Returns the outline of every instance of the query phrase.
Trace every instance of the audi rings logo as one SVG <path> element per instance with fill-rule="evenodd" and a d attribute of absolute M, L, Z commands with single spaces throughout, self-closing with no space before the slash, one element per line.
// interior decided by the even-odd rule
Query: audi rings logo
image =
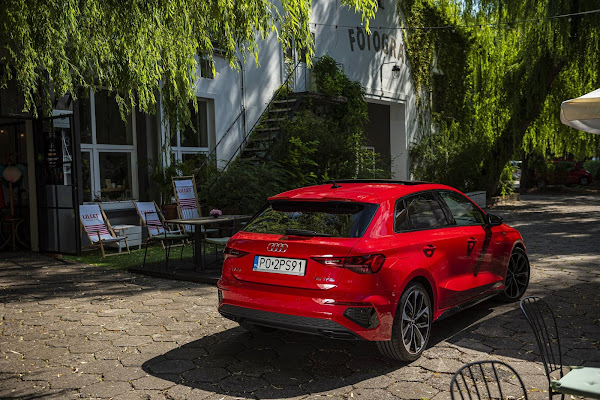
<path fill-rule="evenodd" d="M 267 251 L 274 252 L 280 252 L 282 253 L 287 251 L 288 247 L 288 245 L 284 243 L 269 243 L 267 246 Z"/>

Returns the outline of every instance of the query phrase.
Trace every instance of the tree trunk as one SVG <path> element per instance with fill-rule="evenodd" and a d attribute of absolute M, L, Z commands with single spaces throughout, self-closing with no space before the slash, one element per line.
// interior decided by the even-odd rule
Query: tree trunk
<path fill-rule="evenodd" d="M 546 78 L 546 84 L 543 91 L 536 92 L 533 90 L 525 92 L 518 102 L 520 110 L 528 110 L 522 113 L 513 113 L 511 118 L 506 125 L 507 127 L 493 145 L 487 159 L 484 163 L 483 174 L 486 179 L 486 190 L 489 196 L 493 196 L 497 194 L 498 187 L 502 171 L 505 166 L 510 160 L 516 149 L 522 145 L 523 138 L 529 126 L 539 115 L 554 80 L 563 68 L 566 63 L 560 62 L 554 67 L 549 69 Z M 532 88 L 535 82 L 524 82 L 525 88 Z M 540 59 L 538 63 L 545 63 L 552 62 L 554 60 Z M 520 123 L 516 123 L 515 118 L 520 119 Z M 535 78 L 531 77 L 530 81 Z"/>

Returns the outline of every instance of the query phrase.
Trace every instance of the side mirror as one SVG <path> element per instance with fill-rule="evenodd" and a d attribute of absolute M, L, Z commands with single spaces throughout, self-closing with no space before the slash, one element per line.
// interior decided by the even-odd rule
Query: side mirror
<path fill-rule="evenodd" d="M 487 216 L 487 225 L 492 227 L 502 225 L 503 221 L 502 218 L 494 214 L 488 213 Z"/>

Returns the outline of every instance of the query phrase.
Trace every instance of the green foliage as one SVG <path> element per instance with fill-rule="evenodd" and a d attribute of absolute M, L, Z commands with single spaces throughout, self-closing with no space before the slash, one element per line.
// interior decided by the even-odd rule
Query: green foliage
<path fill-rule="evenodd" d="M 514 192 L 513 183 L 513 169 L 509 162 L 502 171 L 499 182 L 499 193 L 502 197 L 510 194 Z"/>
<path fill-rule="evenodd" d="M 171 159 L 170 164 L 166 167 L 163 168 L 161 163 L 156 163 L 152 172 L 151 178 L 153 184 L 160 192 L 163 204 L 171 204 L 171 200 L 174 195 L 174 191 L 172 181 L 172 177 L 181 176 L 190 176 L 194 174 L 198 166 L 199 160 L 195 159 L 190 159 L 183 162 Z"/>
<path fill-rule="evenodd" d="M 596 160 L 590 160 L 583 163 L 583 167 L 592 174 L 592 175 L 595 181 L 600 179 L 600 161 Z"/>
<path fill-rule="evenodd" d="M 561 155 L 571 153 L 580 159 L 598 152 L 600 141 L 597 136 L 576 131 L 561 124 L 559 120 L 560 102 L 583 94 L 600 86 L 600 59 L 596 56 L 600 51 L 600 14 L 590 14 L 568 18 L 546 18 L 552 16 L 596 9 L 594 0 L 569 1 L 521 0 L 481 0 L 465 2 L 446 0 L 409 0 L 399 4 L 409 26 L 457 26 L 451 29 L 409 30 L 405 36 L 406 48 L 414 80 L 421 95 L 427 96 L 430 88 L 434 100 L 422 99 L 419 104 L 422 113 L 434 104 L 433 120 L 436 132 L 441 138 L 431 139 L 440 144 L 431 149 L 416 145 L 413 151 L 416 161 L 413 172 L 420 179 L 444 178 L 443 183 L 454 181 L 466 182 L 462 188 L 486 189 L 490 195 L 501 190 L 500 179 L 509 160 L 535 153 Z M 431 135 L 431 120 L 422 117 L 421 125 L 424 135 Z M 444 73 L 441 79 L 433 76 L 434 60 L 436 67 Z M 463 167 L 465 158 L 472 163 L 470 168 Z M 512 25 L 509 21 L 524 21 Z M 448 169 L 436 174 L 437 169 Z"/>
<path fill-rule="evenodd" d="M 96 90 L 103 86 L 117 93 L 117 101 L 124 115 L 136 104 L 145 113 L 154 113 L 157 93 L 162 95 L 164 108 L 170 121 L 189 122 L 188 102 L 195 101 L 192 90 L 197 77 L 196 56 L 212 60 L 214 46 L 218 47 L 234 69 L 239 55 L 244 59 L 249 55 L 257 61 L 259 41 L 276 33 L 282 45 L 308 49 L 307 56 L 309 62 L 312 55 L 312 37 L 309 27 L 311 2 L 307 0 L 283 0 L 279 9 L 270 0 L 206 1 L 179 0 L 175 1 L 38 0 L 6 0 L 0 8 L 0 87 L 6 87 L 8 81 L 14 79 L 25 98 L 25 110 L 34 114 L 44 113 L 51 108 L 53 94 L 60 96 L 69 92 L 75 94 L 79 87 Z M 360 13 L 367 29 L 377 7 L 376 0 L 344 0 L 340 3 Z"/>
<path fill-rule="evenodd" d="M 199 199 L 203 209 L 208 210 L 215 208 L 221 209 L 226 214 L 232 213 L 253 214 L 263 206 L 268 197 L 291 188 L 293 184 L 288 170 L 278 163 L 273 162 L 257 163 L 243 159 L 237 159 L 229 165 L 226 171 L 213 170 L 197 181 L 199 185 Z"/>
<path fill-rule="evenodd" d="M 348 79 L 332 58 L 326 55 L 315 64 L 314 73 L 320 86 L 325 92 L 305 100 L 304 106 L 290 119 L 281 124 L 281 133 L 276 142 L 270 150 L 270 159 L 259 164 L 245 159 L 237 159 L 223 172 L 214 167 L 201 169 L 197 181 L 201 183 L 199 194 L 203 207 L 211 208 L 215 207 L 229 213 L 254 213 L 263 205 L 268 197 L 286 190 L 319 183 L 332 178 L 389 177 L 389 173 L 384 173 L 377 155 L 363 148 L 365 141 L 364 127 L 368 119 L 367 106 L 361 85 Z M 288 89 L 283 87 L 279 93 L 286 94 Z"/>

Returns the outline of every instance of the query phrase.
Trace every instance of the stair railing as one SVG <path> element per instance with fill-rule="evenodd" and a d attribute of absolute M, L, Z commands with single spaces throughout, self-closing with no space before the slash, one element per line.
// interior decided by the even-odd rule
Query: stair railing
<path fill-rule="evenodd" d="M 271 106 L 277 97 L 279 90 L 279 88 L 275 90 L 275 91 L 269 102 L 261 114 L 252 127 L 245 135 L 243 139 L 238 147 L 222 169 L 225 170 L 233 160 L 241 151 L 247 143 L 248 139 L 255 129 L 260 123 L 263 117 L 269 110 Z M 301 62 L 297 62 L 293 69 L 288 75 L 281 87 L 285 86 L 289 87 L 290 79 L 295 73 L 300 63 Z"/>
<path fill-rule="evenodd" d="M 266 114 L 277 97 L 279 90 L 279 88 L 274 91 L 274 92 L 269 102 L 261 114 L 252 127 L 244 136 L 240 144 L 222 169 L 222 170 L 226 170 L 227 168 L 239 153 L 240 154 L 244 147 L 247 143 L 248 139 L 255 129 L 260 123 L 264 115 Z M 295 64 L 295 66 L 287 76 L 284 82 L 281 87 L 285 86 L 289 88 L 290 80 L 294 75 L 300 63 L 300 61 Z M 218 177 L 208 186 L 209 190 L 218 180 L 220 176 L 216 176 Z M 199 171 L 209 161 L 210 157 L 209 156 L 198 170 Z M 220 144 L 224 137 L 222 137 L 213 150 L 211 154 L 216 151 L 216 147 Z"/>

